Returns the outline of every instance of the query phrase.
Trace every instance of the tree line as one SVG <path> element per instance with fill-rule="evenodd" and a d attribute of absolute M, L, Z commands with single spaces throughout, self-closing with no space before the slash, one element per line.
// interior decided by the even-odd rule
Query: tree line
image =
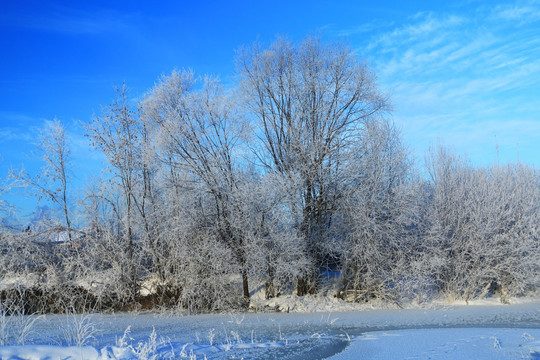
<path fill-rule="evenodd" d="M 61 303 L 81 308 L 124 309 L 145 306 L 180 306 L 196 312 L 248 306 L 251 292 L 263 285 L 266 299 L 293 292 L 299 296 L 329 292 L 343 300 L 359 302 L 380 299 L 398 304 L 429 301 L 435 296 L 468 301 L 497 293 L 501 301 L 538 292 L 539 278 L 540 175 L 536 169 L 522 163 L 476 167 L 444 146 L 435 147 L 426 155 L 425 172 L 416 167 L 389 115 L 391 108 L 388 98 L 377 88 L 376 77 L 349 47 L 339 43 L 327 44 L 313 37 L 297 43 L 279 39 L 266 48 L 257 43 L 237 50 L 235 87 L 227 88 L 215 76 L 199 76 L 186 69 L 161 77 L 142 99 L 134 103 L 125 85 L 117 89 L 115 100 L 85 125 L 85 133 L 94 148 L 105 156 L 108 165 L 103 174 L 87 184 L 87 191 L 76 202 L 67 198 L 71 172 L 70 144 L 63 126 L 58 120 L 45 127 L 40 138 L 44 167 L 37 177 L 20 170 L 10 177 L 55 204 L 60 212 L 58 219 L 70 239 L 64 247 L 41 241 L 51 233 L 52 224 L 29 236 L 2 231 L 0 271 L 4 279 L 26 279 L 25 295 L 45 311 L 61 311 Z M 73 229 L 75 215 L 84 218 L 85 229 Z M 2 290 L 3 297 L 15 288 Z"/>

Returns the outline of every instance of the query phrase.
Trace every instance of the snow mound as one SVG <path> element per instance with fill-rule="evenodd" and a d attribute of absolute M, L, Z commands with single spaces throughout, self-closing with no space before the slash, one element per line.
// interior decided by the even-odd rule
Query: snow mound
<path fill-rule="evenodd" d="M 269 309 L 289 313 L 335 312 L 343 312 L 360 311 L 376 309 L 395 308 L 394 304 L 389 304 L 382 301 L 378 302 L 374 301 L 370 303 L 353 303 L 344 301 L 332 295 L 314 295 L 298 296 L 294 295 L 282 295 L 276 298 L 268 299 L 254 297 L 251 299 L 250 308 L 256 310 L 265 310 Z"/>
<path fill-rule="evenodd" d="M 89 346 L 78 347 L 74 346 L 67 347 L 50 345 L 26 345 L 24 346 L 10 346 L 0 347 L 0 359 L 5 360 L 40 360 L 73 359 L 98 360 L 133 360 L 145 358 L 141 352 L 141 348 L 110 346 L 99 349 Z M 187 343 L 172 342 L 160 346 L 153 350 L 144 354 L 154 359 L 160 359 L 195 358 L 199 356 L 206 359 L 206 355 L 239 349 L 273 348 L 286 346 L 281 342 L 253 343 L 236 343 L 213 345 L 202 345 L 191 343 Z"/>

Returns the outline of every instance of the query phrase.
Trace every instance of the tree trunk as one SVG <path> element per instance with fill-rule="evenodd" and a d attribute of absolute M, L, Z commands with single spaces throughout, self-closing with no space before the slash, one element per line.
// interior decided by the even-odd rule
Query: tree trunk
<path fill-rule="evenodd" d="M 243 265 L 242 268 L 242 279 L 243 291 L 243 295 L 245 299 L 249 299 L 250 297 L 248 282 L 248 278 L 247 271 L 245 265 Z"/>
<path fill-rule="evenodd" d="M 299 276 L 297 280 L 297 295 L 299 296 L 303 296 L 307 294 L 306 280 L 305 279 L 303 276 Z"/>
<path fill-rule="evenodd" d="M 273 282 L 274 276 L 274 269 L 272 265 L 268 265 L 268 277 L 266 282 L 265 283 L 265 299 L 269 299 L 274 297 L 276 296 L 275 289 Z"/>

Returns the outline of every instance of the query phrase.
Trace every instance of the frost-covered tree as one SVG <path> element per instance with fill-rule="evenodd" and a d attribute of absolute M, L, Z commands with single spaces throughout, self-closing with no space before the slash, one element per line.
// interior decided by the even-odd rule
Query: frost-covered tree
<path fill-rule="evenodd" d="M 248 268 L 247 257 L 245 250 L 246 236 L 243 229 L 237 226 L 234 219 L 242 217 L 242 207 L 238 199 L 238 160 L 235 152 L 239 143 L 242 132 L 242 128 L 231 97 L 226 94 L 225 90 L 216 78 L 207 77 L 199 79 L 190 71 L 174 72 L 169 76 L 164 77 L 149 94 L 144 107 L 145 116 L 158 127 L 163 150 L 161 159 L 175 173 L 183 171 L 190 173 L 192 183 L 182 188 L 194 188 L 201 192 L 199 205 L 210 220 L 208 231 L 213 232 L 230 251 L 241 272 L 243 293 L 245 298 L 249 298 Z"/>
<path fill-rule="evenodd" d="M 243 169 L 240 177 L 239 188 L 240 201 L 243 216 L 235 219 L 236 226 L 243 228 L 247 238 L 246 243 L 250 274 L 258 283 L 264 283 L 265 291 L 265 298 L 271 298 L 288 291 L 309 264 L 305 256 L 304 244 L 299 237 L 290 214 L 282 204 L 287 195 L 287 188 L 281 181 L 281 177 L 273 173 L 262 174 L 253 169 Z"/>
<path fill-rule="evenodd" d="M 135 298 L 137 291 L 137 270 L 135 248 L 135 239 L 133 219 L 134 218 L 136 189 L 140 181 L 140 169 L 142 157 L 140 142 L 140 123 L 128 97 L 126 84 L 117 89 L 117 98 L 108 106 L 103 109 L 101 115 L 95 117 L 86 127 L 87 135 L 90 139 L 93 146 L 103 152 L 107 159 L 109 169 L 112 175 L 111 181 L 113 185 L 117 186 L 121 194 L 121 207 L 116 209 L 122 228 L 121 238 L 125 245 L 124 250 L 128 257 L 128 262 L 123 272 L 127 277 L 126 282 L 130 284 L 131 298 Z M 116 201 L 112 198 L 107 199 L 111 204 Z"/>
<path fill-rule="evenodd" d="M 240 91 L 245 98 L 249 115 L 254 119 L 255 133 L 261 141 L 257 154 L 261 163 L 267 170 L 280 174 L 283 181 L 289 184 L 289 197 L 287 204 L 298 234 L 303 240 L 307 257 L 311 264 L 298 279 L 297 295 L 316 292 L 319 270 L 324 258 L 323 245 L 328 238 L 327 231 L 331 225 L 335 202 L 341 197 L 340 184 L 346 180 L 343 176 L 343 156 L 347 156 L 361 139 L 364 123 L 381 115 L 388 107 L 385 97 L 380 94 L 375 82 L 375 77 L 363 62 L 358 60 L 351 49 L 341 44 L 325 45 L 317 38 L 308 38 L 297 44 L 280 39 L 265 49 L 258 44 L 240 49 L 236 61 L 241 80 Z"/>
<path fill-rule="evenodd" d="M 342 263 L 342 284 L 338 295 L 343 298 L 348 297 L 354 301 L 367 300 L 371 297 L 388 298 L 396 298 L 388 290 L 391 286 L 395 288 L 396 284 L 405 274 L 404 267 L 410 247 L 410 235 L 412 224 L 411 210 L 414 206 L 414 195 L 411 191 L 411 162 L 395 127 L 389 121 L 373 121 L 366 124 L 362 140 L 358 147 L 353 160 L 349 161 L 349 177 L 355 179 L 351 184 L 346 198 L 342 199 L 343 237 L 334 247 L 341 249 Z"/>
<path fill-rule="evenodd" d="M 71 151 L 65 127 L 58 119 L 46 123 L 44 127 L 40 130 L 38 141 L 36 145 L 39 151 L 39 156 L 43 163 L 39 173 L 33 176 L 28 173 L 23 169 L 19 172 L 12 172 L 11 177 L 32 189 L 40 200 L 45 199 L 50 201 L 60 208 L 68 234 L 70 242 L 72 237 L 72 230 L 71 211 L 69 203 L 69 189 L 71 173 Z"/>
<path fill-rule="evenodd" d="M 7 179 L 0 179 L 0 218 L 2 221 L 0 227 L 4 227 L 6 225 L 4 221 L 4 217 L 13 211 L 13 208 L 9 202 L 5 199 L 4 195 L 9 193 L 14 189 L 24 186 L 24 183 L 19 179 L 13 177 L 9 175 Z"/>

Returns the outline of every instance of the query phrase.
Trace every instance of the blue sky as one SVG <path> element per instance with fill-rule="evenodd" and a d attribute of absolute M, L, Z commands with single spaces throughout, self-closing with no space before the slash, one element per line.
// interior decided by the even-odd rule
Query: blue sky
<path fill-rule="evenodd" d="M 380 88 L 390 96 L 394 109 L 392 117 L 402 131 L 405 142 L 420 163 L 428 146 L 442 142 L 467 155 L 479 166 L 496 161 L 498 148 L 500 162 L 521 161 L 540 166 L 540 2 L 418 1 L 276 1 L 268 2 L 246 1 L 21 1 L 2 1 L 0 10 L 0 178 L 4 178 L 10 167 L 17 168 L 24 164 L 32 172 L 38 171 L 39 162 L 30 157 L 39 128 L 57 116 L 66 125 L 73 143 L 74 172 L 80 183 L 97 171 L 99 156 L 93 154 L 79 127 L 80 122 L 86 122 L 115 96 L 113 88 L 126 81 L 133 97 L 140 96 L 151 87 L 160 75 L 169 73 L 175 68 L 190 67 L 198 73 L 218 74 L 227 85 L 233 82 L 235 48 L 259 40 L 267 44 L 280 34 L 297 41 L 309 34 L 319 35 L 323 40 L 347 42 L 367 62 L 378 77 Z M 36 200 L 8 197 L 11 202 L 28 212 Z"/>

